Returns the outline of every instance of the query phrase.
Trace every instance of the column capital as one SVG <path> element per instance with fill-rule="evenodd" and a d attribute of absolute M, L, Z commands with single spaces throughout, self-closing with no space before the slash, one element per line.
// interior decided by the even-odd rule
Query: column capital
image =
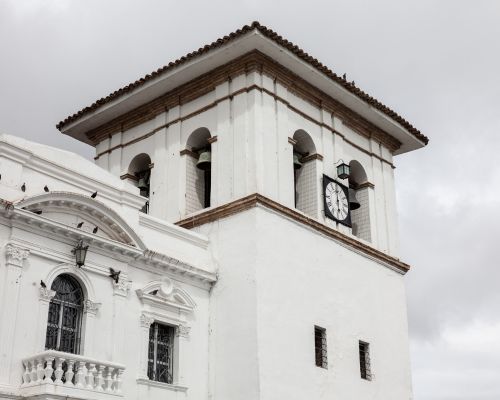
<path fill-rule="evenodd" d="M 30 251 L 10 243 L 6 244 L 6 258 L 7 264 L 16 265 L 14 266 L 23 267 L 23 261 L 29 257 Z"/>
<path fill-rule="evenodd" d="M 84 301 L 84 310 L 83 308 L 84 313 L 94 316 L 96 315 L 101 303 L 92 302 L 92 301 L 87 299 L 87 300 Z"/>
<path fill-rule="evenodd" d="M 151 317 L 145 314 L 141 314 L 140 319 L 140 326 L 144 328 L 149 328 L 154 321 L 154 318 Z"/>
<path fill-rule="evenodd" d="M 184 325 L 178 325 L 176 332 L 176 336 L 185 338 L 189 338 L 191 327 Z"/>
<path fill-rule="evenodd" d="M 39 297 L 41 301 L 50 302 L 55 295 L 56 295 L 56 291 L 49 289 L 45 287 L 40 287 L 39 290 Z"/>
<path fill-rule="evenodd" d="M 114 291 L 114 295 L 120 296 L 127 297 L 131 287 L 131 281 L 124 279 L 120 277 L 118 280 L 118 282 L 112 281 Z"/>

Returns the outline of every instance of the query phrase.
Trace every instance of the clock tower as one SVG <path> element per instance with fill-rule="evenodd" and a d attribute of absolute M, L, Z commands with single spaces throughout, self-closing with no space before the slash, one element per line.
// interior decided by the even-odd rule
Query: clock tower
<path fill-rule="evenodd" d="M 208 237 L 211 256 L 219 278 L 210 291 L 208 354 L 200 354 L 200 362 L 208 364 L 209 382 L 205 400 L 354 399 L 396 400 L 412 398 L 404 278 L 410 267 L 399 258 L 394 172 L 397 155 L 424 147 L 429 140 L 402 117 L 276 33 L 256 22 L 159 69 L 58 123 L 59 131 L 96 147 L 96 164 L 140 189 L 145 201 L 142 212 Z"/>

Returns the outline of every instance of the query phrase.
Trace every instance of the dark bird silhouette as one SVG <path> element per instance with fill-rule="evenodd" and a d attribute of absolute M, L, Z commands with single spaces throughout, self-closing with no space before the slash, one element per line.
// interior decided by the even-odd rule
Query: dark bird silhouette
<path fill-rule="evenodd" d="M 40 281 L 40 285 L 42 288 L 46 288 L 46 285 L 44 281 L 42 280 Z"/>
<path fill-rule="evenodd" d="M 26 190 L 26 185 L 24 182 L 22 186 L 21 185 L 21 189 L 24 193 Z"/>
<path fill-rule="evenodd" d="M 45 192 L 49 192 L 49 189 L 47 185 L 46 186 L 45 184 L 44 189 Z"/>
<path fill-rule="evenodd" d="M 97 233 L 98 229 L 97 225 L 93 230 L 92 233 L 95 234 Z"/>
<path fill-rule="evenodd" d="M 94 199 L 94 197 L 95 199 L 97 195 L 97 191 L 93 193 L 90 197 Z"/>
<path fill-rule="evenodd" d="M 345 72 L 342 77 L 344 81 L 345 79 L 346 81 L 347 76 Z"/>
<path fill-rule="evenodd" d="M 38 215 L 41 215 L 42 214 L 42 210 L 32 210 L 32 212 Z"/>
<path fill-rule="evenodd" d="M 84 222 L 81 222 L 77 224 L 77 228 L 79 229 L 83 226 Z"/>
<path fill-rule="evenodd" d="M 355 81 L 353 80 L 351 84 L 353 85 L 351 86 L 355 86 Z"/>
<path fill-rule="evenodd" d="M 118 283 L 119 279 L 119 278 L 121 271 L 116 271 L 112 268 L 110 266 L 109 271 L 110 269 L 110 273 L 109 277 L 110 277 L 116 282 L 114 283 Z"/>

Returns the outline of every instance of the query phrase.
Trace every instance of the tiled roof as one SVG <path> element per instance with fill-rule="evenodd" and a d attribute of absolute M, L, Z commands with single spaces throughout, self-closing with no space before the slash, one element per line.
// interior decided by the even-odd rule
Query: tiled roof
<path fill-rule="evenodd" d="M 255 29 L 268 38 L 291 52 L 296 56 L 305 61 L 344 88 L 400 124 L 418 139 L 427 145 L 429 139 L 406 120 L 394 111 L 360 89 L 353 82 L 349 82 L 344 78 L 339 76 L 319 61 L 308 54 L 303 50 L 268 28 L 255 21 L 250 25 L 246 25 L 236 31 L 178 59 L 164 66 L 136 81 L 98 100 L 91 105 L 86 107 L 74 114 L 59 122 L 56 126 L 59 131 L 66 125 L 93 111 L 119 97 L 130 92 L 162 74 L 163 74 L 189 61 L 240 37 L 250 32 Z"/>

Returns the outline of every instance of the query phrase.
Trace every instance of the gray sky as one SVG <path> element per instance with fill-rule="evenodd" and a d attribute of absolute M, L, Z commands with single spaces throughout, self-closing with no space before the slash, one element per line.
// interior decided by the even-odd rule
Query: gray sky
<path fill-rule="evenodd" d="M 0 131 L 75 151 L 88 157 L 93 155 L 92 149 L 59 133 L 54 127 L 58 121 L 116 89 L 199 47 L 256 19 L 297 44 L 341 75 L 346 71 L 350 80 L 404 116 L 432 140 L 428 147 L 396 158 L 402 258 L 413 266 L 407 280 L 415 400 L 500 400 L 500 268 L 495 259 L 500 231 L 499 195 L 500 165 L 497 161 L 500 145 L 500 1 L 421 0 L 417 1 L 305 1 L 217 0 L 213 1 L 39 0 L 0 0 Z"/>

